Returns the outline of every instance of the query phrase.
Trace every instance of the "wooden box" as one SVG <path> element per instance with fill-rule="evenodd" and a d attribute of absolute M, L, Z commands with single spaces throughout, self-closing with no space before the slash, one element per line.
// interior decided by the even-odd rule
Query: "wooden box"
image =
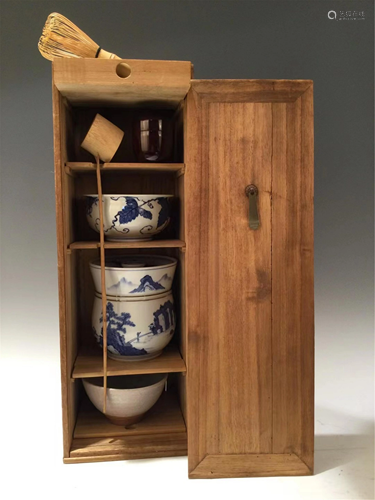
<path fill-rule="evenodd" d="M 192 80 L 190 62 L 125 60 L 132 70 L 130 78 L 120 78 L 116 73 L 117 60 L 57 59 L 53 62 L 53 100 L 60 318 L 64 459 L 66 463 L 189 455 L 189 478 L 205 478 L 312 474 L 313 468 L 314 406 L 313 209 L 313 83 L 308 80 Z M 103 376 L 102 354 L 91 335 L 91 312 L 94 290 L 87 262 L 98 255 L 99 236 L 87 226 L 81 195 L 97 191 L 94 159 L 79 146 L 96 111 L 124 130 L 126 138 L 112 161 L 101 166 L 103 192 L 126 192 L 132 189 L 144 194 L 160 192 L 176 195 L 171 227 L 157 239 L 146 242 L 105 242 L 106 252 L 126 253 L 143 252 L 176 256 L 180 260 L 174 286 L 179 326 L 173 342 L 160 357 L 149 361 L 124 363 L 108 360 L 107 376 L 146 373 L 170 373 L 171 386 L 143 421 L 126 429 L 112 424 L 89 403 L 80 381 L 85 377 Z M 175 154 L 172 163 L 137 163 L 131 146 L 131 121 L 138 108 L 163 109 L 176 119 Z M 244 189 L 251 184 L 258 188 L 257 207 L 260 224 L 258 230 L 249 228 L 249 199 Z"/>

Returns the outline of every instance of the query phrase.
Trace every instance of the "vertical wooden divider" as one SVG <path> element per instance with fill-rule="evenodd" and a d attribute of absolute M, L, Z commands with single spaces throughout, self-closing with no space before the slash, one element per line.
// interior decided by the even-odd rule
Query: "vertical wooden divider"
<path fill-rule="evenodd" d="M 103 413 L 106 414 L 107 381 L 107 317 L 106 313 L 107 305 L 106 287 L 105 280 L 105 260 L 104 237 L 104 216 L 103 207 L 102 188 L 99 157 L 97 155 L 96 160 L 96 171 L 98 192 L 100 227 L 100 253 L 101 275 L 102 308 L 103 322 L 103 390 L 104 394 L 103 403 Z"/>

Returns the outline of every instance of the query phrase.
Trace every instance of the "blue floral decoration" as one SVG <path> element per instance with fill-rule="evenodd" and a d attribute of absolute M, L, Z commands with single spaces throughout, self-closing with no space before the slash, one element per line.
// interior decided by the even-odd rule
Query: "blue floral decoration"
<path fill-rule="evenodd" d="M 115 217 L 116 221 L 119 220 L 120 224 L 125 224 L 131 222 L 139 216 L 143 217 L 150 220 L 152 219 L 152 213 L 148 210 L 145 209 L 140 206 L 135 198 L 131 197 L 125 197 L 126 203 L 122 210 L 117 213 Z"/>

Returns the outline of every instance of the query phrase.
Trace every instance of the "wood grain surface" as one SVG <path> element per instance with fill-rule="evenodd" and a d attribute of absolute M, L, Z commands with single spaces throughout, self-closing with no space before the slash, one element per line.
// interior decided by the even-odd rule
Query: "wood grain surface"
<path fill-rule="evenodd" d="M 187 431 L 178 402 L 177 396 L 174 392 L 168 391 L 163 394 L 155 405 L 146 415 L 141 421 L 126 428 L 112 423 L 100 412 L 94 407 L 87 397 L 85 397 L 79 410 L 74 435 L 74 439 L 89 438 L 100 438 L 136 435 L 168 433 L 183 433 Z"/>
<path fill-rule="evenodd" d="M 81 147 L 90 153 L 95 157 L 99 157 L 102 162 L 110 162 L 117 151 L 124 137 L 124 132 L 119 128 L 99 114 L 97 114 L 94 119 L 88 132 L 82 142 Z"/>
<path fill-rule="evenodd" d="M 113 424 L 107 420 L 105 416 L 96 410 L 88 400 L 84 400 L 83 404 L 80 409 L 69 458 L 64 459 L 65 463 L 89 462 L 162 457 L 182 456 L 187 454 L 187 439 L 186 428 L 176 394 L 172 390 L 162 394 L 160 399 L 141 421 L 127 429 Z"/>
<path fill-rule="evenodd" d="M 105 163 L 101 165 L 102 171 L 121 170 L 137 172 L 137 171 L 156 172 L 169 172 L 182 174 L 184 171 L 184 163 L 114 163 Z M 82 173 L 85 172 L 92 172 L 95 168 L 95 164 L 90 162 L 67 162 L 65 167 L 67 173 L 78 172 Z"/>
<path fill-rule="evenodd" d="M 107 375 L 111 376 L 136 374 L 157 373 L 177 373 L 186 371 L 186 366 L 176 345 L 170 344 L 159 357 L 146 361 L 121 362 L 108 358 L 107 363 Z M 75 362 L 72 377 L 75 378 L 87 378 L 103 376 L 103 370 L 102 349 L 93 347 L 94 348 L 82 348 L 79 353 Z"/>
<path fill-rule="evenodd" d="M 208 103 L 203 100 L 197 105 L 200 123 L 201 140 L 192 132 L 195 139 L 187 144 L 189 158 L 186 162 L 186 230 L 188 239 L 186 257 L 188 299 L 188 391 L 189 459 L 191 471 L 206 454 L 249 453 L 271 453 L 272 412 L 271 343 L 271 204 L 272 104 L 234 103 Z M 261 227 L 258 231 L 250 231 L 248 218 L 249 202 L 244 190 L 249 183 L 258 186 Z M 188 126 L 196 127 L 196 121 L 190 118 L 188 109 Z M 190 156 L 200 145 L 195 162 Z M 190 282 L 193 275 L 197 276 L 197 282 Z"/>
<path fill-rule="evenodd" d="M 66 140 L 69 117 L 69 109 L 53 83 L 52 88 L 53 108 L 54 147 L 56 218 L 58 276 L 59 310 L 60 348 L 61 382 L 62 399 L 63 449 L 64 458 L 68 457 L 76 418 L 78 403 L 78 389 L 70 378 L 70 375 L 77 352 L 77 337 L 76 324 L 73 317 L 76 310 L 74 282 L 74 273 L 76 261 L 75 257 L 65 252 L 71 241 L 72 235 L 72 216 L 69 208 L 74 194 L 74 185 L 71 179 L 64 175 L 63 167 L 67 159 Z"/>
<path fill-rule="evenodd" d="M 312 84 L 312 80 L 240 80 L 236 79 L 232 80 L 228 79 L 224 80 L 207 80 L 194 80 L 193 85 L 194 90 L 199 96 L 207 101 L 214 102 L 243 102 L 247 103 L 254 102 L 263 102 L 267 103 L 282 102 L 293 102 L 305 92 Z"/>
<path fill-rule="evenodd" d="M 176 239 L 172 240 L 167 240 L 159 239 L 161 240 L 141 241 L 134 242 L 132 241 L 126 241 L 112 242 L 106 241 L 104 244 L 104 248 L 107 249 L 146 248 L 185 248 L 185 242 L 181 240 Z M 92 249 L 99 248 L 99 241 L 77 241 L 79 242 L 74 242 L 69 245 L 69 250 L 77 250 Z"/>
<path fill-rule="evenodd" d="M 225 478 L 248 477 L 294 476 L 303 475 L 310 475 L 311 472 L 301 459 L 293 454 L 267 454 L 207 455 L 199 464 L 190 475 L 191 478 Z"/>
<path fill-rule="evenodd" d="M 66 97 L 74 104 L 96 105 L 100 104 L 119 105 L 131 105 L 156 103 L 176 107 L 189 91 L 192 70 L 191 63 L 186 61 L 127 60 L 113 60 L 61 58 L 54 58 L 53 66 L 55 85 L 62 95 Z M 127 78 L 120 78 L 116 73 L 116 68 L 123 61 L 131 67 L 131 75 Z"/>
<path fill-rule="evenodd" d="M 187 455 L 187 443 L 186 432 L 178 433 L 173 433 L 165 432 L 167 433 L 100 438 L 74 439 L 71 450 L 70 457 L 64 459 L 64 463 L 75 463 L 138 459 L 183 456 Z"/>
<path fill-rule="evenodd" d="M 314 415 L 314 306 L 313 283 L 313 129 L 312 87 L 304 95 L 293 103 L 273 104 L 273 123 L 272 222 L 272 312 L 273 330 L 272 334 L 273 354 L 273 453 L 295 453 L 312 469 L 313 465 Z"/>
<path fill-rule="evenodd" d="M 312 218 L 313 138 L 312 90 L 311 81 L 219 81 L 193 82 L 187 101 L 187 118 L 185 190 L 188 356 L 187 387 L 189 469 L 190 477 L 212 477 L 210 467 L 220 477 L 272 475 L 271 467 L 264 471 L 254 456 L 269 456 L 276 474 L 311 474 L 313 459 L 313 334 L 313 225 Z M 248 202 L 244 187 L 254 183 L 259 189 L 258 206 L 261 228 L 251 231 L 248 222 Z M 239 459 L 246 465 L 238 469 Z"/>

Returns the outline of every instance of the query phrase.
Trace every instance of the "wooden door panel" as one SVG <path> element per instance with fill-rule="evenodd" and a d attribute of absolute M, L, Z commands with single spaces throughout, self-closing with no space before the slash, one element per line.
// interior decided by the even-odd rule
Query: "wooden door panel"
<path fill-rule="evenodd" d="M 202 205 L 204 224 L 201 231 L 205 233 L 205 256 L 200 269 L 202 294 L 207 296 L 207 310 L 202 312 L 203 335 L 207 335 L 208 341 L 205 363 L 208 389 L 206 400 L 207 452 L 212 453 L 252 453 L 269 452 L 271 448 L 271 311 L 270 193 L 272 137 L 272 117 L 270 104 L 236 103 L 209 103 L 202 118 L 205 137 L 202 168 L 208 172 L 206 198 Z M 253 182 L 258 186 L 260 211 L 262 215 L 262 228 L 257 231 L 250 231 L 248 217 L 248 200 L 245 194 L 245 187 Z M 209 408 L 217 408 L 213 413 Z"/>
<path fill-rule="evenodd" d="M 312 470 L 313 464 L 314 419 L 314 313 L 313 280 L 313 135 L 312 120 L 313 116 L 312 97 L 311 87 L 304 95 L 293 103 L 273 103 L 272 221 L 272 274 L 273 290 L 272 321 L 273 369 L 276 376 L 273 377 L 273 453 L 296 453 Z"/>
<path fill-rule="evenodd" d="M 185 137 L 185 197 L 187 300 L 187 348 L 188 448 L 190 477 L 231 477 L 249 475 L 272 475 L 273 465 L 275 475 L 307 474 L 311 469 L 312 446 L 311 393 L 304 399 L 303 390 L 313 387 L 312 357 L 313 324 L 311 320 L 312 286 L 311 276 L 312 238 L 307 233 L 311 229 L 312 203 L 312 155 L 303 160 L 303 125 L 312 126 L 311 108 L 304 118 L 302 102 L 311 82 L 286 83 L 281 86 L 267 84 L 263 96 L 260 82 L 232 81 L 193 81 L 187 100 L 187 127 Z M 250 230 L 248 221 L 249 202 L 244 190 L 249 183 L 258 186 L 259 230 Z M 305 134 L 305 139 L 312 154 L 311 136 Z M 307 320 L 306 339 L 302 339 L 302 328 Z M 302 235 L 302 219 L 306 216 L 306 226 Z M 274 205 L 273 195 L 281 198 Z M 301 460 L 304 448 L 307 461 Z M 311 95 L 303 109 L 310 105 Z M 302 175 L 302 164 L 308 175 Z M 287 195 L 284 187 L 290 182 Z M 303 422 L 307 418 L 308 431 Z"/>
<path fill-rule="evenodd" d="M 272 109 L 269 103 L 237 103 L 203 102 L 199 111 L 202 131 L 201 152 L 201 166 L 186 174 L 188 198 L 194 193 L 194 198 L 185 200 L 188 205 L 187 230 L 190 234 L 187 253 L 188 259 L 188 275 L 196 275 L 200 279 L 192 288 L 188 298 L 189 350 L 189 379 L 194 387 L 194 397 L 189 397 L 188 422 L 199 434 L 198 447 L 194 452 L 198 461 L 206 454 L 245 453 L 271 453 L 272 412 L 271 407 L 272 380 L 271 375 L 271 203 Z M 259 189 L 259 208 L 261 227 L 256 231 L 250 230 L 248 217 L 249 201 L 245 194 L 245 187 L 253 182 Z M 187 144 L 187 155 L 191 155 L 191 144 Z"/>

